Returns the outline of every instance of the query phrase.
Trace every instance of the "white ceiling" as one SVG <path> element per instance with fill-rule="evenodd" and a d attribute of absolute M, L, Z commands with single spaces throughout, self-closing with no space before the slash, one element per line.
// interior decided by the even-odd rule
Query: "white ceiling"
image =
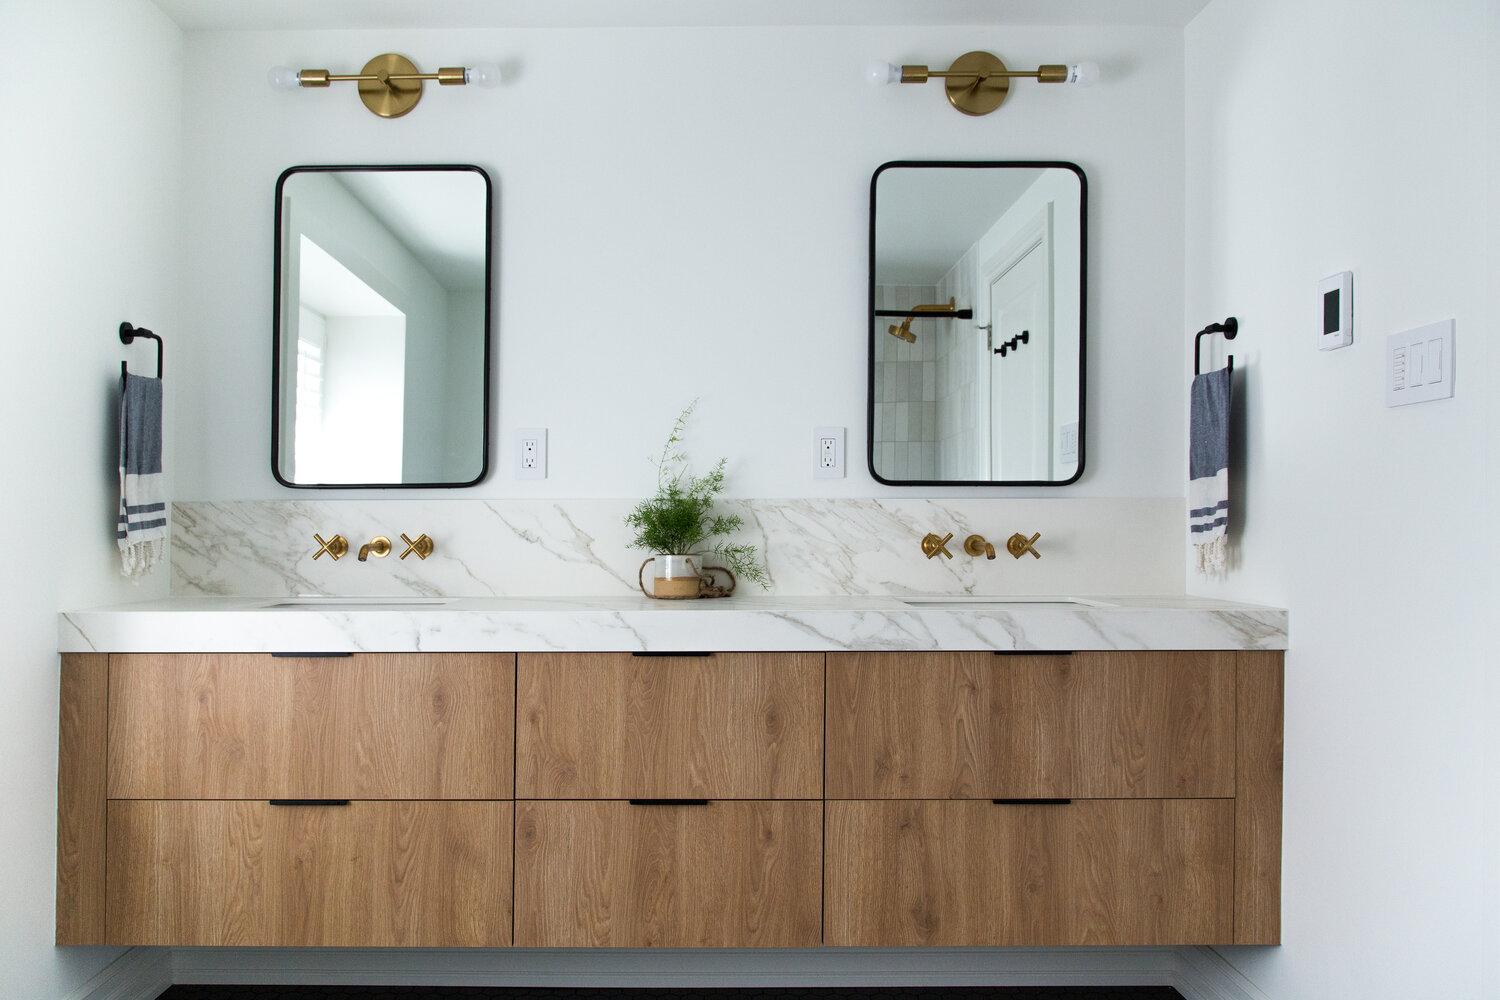
<path fill-rule="evenodd" d="M 277 29 L 608 27 L 834 25 L 1131 25 L 1184 26 L 1205 6 L 1208 0 L 315 0 L 156 0 L 158 6 L 184 30 Z"/>
<path fill-rule="evenodd" d="M 416 256 L 440 284 L 450 291 L 484 289 L 486 252 L 483 179 L 473 171 L 376 171 L 342 171 L 332 175 Z"/>
<path fill-rule="evenodd" d="M 299 304 L 325 316 L 404 316 L 401 312 L 317 244 L 304 235 L 300 238 L 298 291 Z"/>
<path fill-rule="evenodd" d="M 908 169 L 892 168 L 881 173 L 877 187 L 876 260 L 876 283 L 930 285 L 941 279 L 962 256 L 1041 175 L 1043 170 L 1010 168 L 989 170 L 924 168 Z"/>

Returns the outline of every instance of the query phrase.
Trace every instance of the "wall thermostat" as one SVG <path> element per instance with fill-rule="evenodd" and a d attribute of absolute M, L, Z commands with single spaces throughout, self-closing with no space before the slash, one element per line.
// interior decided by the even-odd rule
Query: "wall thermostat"
<path fill-rule="evenodd" d="M 1319 350 L 1333 350 L 1349 346 L 1352 342 L 1353 329 L 1352 314 L 1352 271 L 1342 271 L 1324 278 L 1319 284 L 1320 324 Z"/>

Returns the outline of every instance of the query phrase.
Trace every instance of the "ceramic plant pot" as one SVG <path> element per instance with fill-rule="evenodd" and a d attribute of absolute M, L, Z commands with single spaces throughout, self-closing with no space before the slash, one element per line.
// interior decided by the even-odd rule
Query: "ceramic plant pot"
<path fill-rule="evenodd" d="M 642 575 L 648 565 L 652 567 L 652 583 L 649 591 L 642 580 L 641 589 L 649 596 L 660 599 L 693 599 L 701 596 L 703 584 L 702 558 L 694 554 L 682 555 L 656 555 L 642 564 Z"/>

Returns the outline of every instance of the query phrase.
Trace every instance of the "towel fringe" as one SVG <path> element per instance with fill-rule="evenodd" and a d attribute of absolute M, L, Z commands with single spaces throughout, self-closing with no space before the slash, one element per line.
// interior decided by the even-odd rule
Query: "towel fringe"
<path fill-rule="evenodd" d="M 1199 574 L 1223 579 L 1227 572 L 1227 536 L 1220 534 L 1210 540 L 1195 544 L 1196 567 Z"/>
<path fill-rule="evenodd" d="M 134 582 L 138 582 L 164 560 L 166 551 L 166 540 L 161 538 L 133 542 L 121 548 L 122 574 Z"/>

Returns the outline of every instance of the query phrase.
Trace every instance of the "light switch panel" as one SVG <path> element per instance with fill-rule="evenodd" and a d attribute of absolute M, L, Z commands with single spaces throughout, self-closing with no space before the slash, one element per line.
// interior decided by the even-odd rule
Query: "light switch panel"
<path fill-rule="evenodd" d="M 1455 322 L 1451 319 L 1387 336 L 1386 405 L 1392 407 L 1446 398 L 1454 396 L 1454 338 Z"/>

